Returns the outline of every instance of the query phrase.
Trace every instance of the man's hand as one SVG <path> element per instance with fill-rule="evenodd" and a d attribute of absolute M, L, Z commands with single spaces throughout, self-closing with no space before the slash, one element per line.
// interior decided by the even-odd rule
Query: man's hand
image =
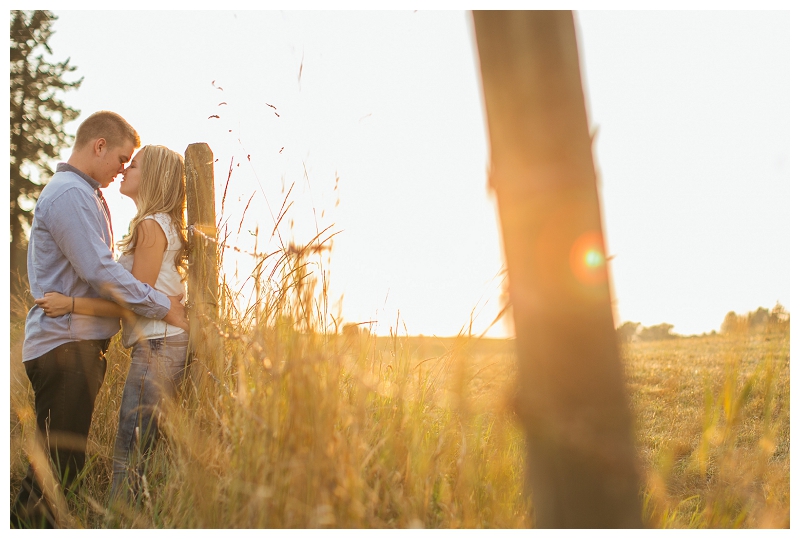
<path fill-rule="evenodd" d="M 188 332 L 189 328 L 186 310 L 185 306 L 181 302 L 183 296 L 182 294 L 177 296 L 168 296 L 170 303 L 170 309 L 166 316 L 163 319 L 166 323 L 183 329 Z"/>

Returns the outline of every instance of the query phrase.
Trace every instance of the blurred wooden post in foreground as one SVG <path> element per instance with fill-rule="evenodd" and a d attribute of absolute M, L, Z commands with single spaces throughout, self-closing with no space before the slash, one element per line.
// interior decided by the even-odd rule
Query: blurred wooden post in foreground
<path fill-rule="evenodd" d="M 195 143 L 188 146 L 185 156 L 187 209 L 187 223 L 190 227 L 189 238 L 188 293 L 190 336 L 189 350 L 191 355 L 200 360 L 211 373 L 219 379 L 222 362 L 221 353 L 221 343 L 218 332 L 219 315 L 218 310 L 219 271 L 217 265 L 217 232 L 216 228 L 213 160 L 213 153 L 206 143 Z"/>
<path fill-rule="evenodd" d="M 533 497 L 535 526 L 542 528 L 605 528 L 642 526 L 638 479 L 630 413 L 613 322 L 597 188 L 581 80 L 573 15 L 569 11 L 473 12 L 491 146 L 490 183 L 496 193 L 509 278 L 509 289 L 514 318 L 519 369 L 518 413 L 525 429 L 528 449 L 526 478 Z"/>

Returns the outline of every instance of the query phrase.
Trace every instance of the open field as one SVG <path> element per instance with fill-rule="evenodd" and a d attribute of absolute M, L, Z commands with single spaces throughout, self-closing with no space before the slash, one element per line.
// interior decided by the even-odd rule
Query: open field
<path fill-rule="evenodd" d="M 523 437 L 509 404 L 514 382 L 515 362 L 512 341 L 328 335 L 311 337 L 280 327 L 243 337 L 231 335 L 224 341 L 227 359 L 221 378 L 214 380 L 196 363 L 182 403 L 167 416 L 168 441 L 154 453 L 147 489 L 138 506 L 122 512 L 105 510 L 118 403 L 129 357 L 116 341 L 112 344 L 108 374 L 97 406 L 90 442 L 91 461 L 81 496 L 68 499 L 74 526 L 93 527 L 522 527 L 531 525 L 526 497 L 522 493 Z M 690 338 L 627 345 L 621 349 L 629 383 L 643 478 L 644 519 L 654 527 L 786 527 L 789 523 L 789 343 L 787 333 L 755 336 Z M 13 498 L 25 465 L 24 443 L 31 436 L 34 422 L 26 376 L 20 362 L 21 323 L 12 326 L 11 396 L 11 493 Z M 261 358 L 251 352 L 257 339 L 266 352 Z"/>
<path fill-rule="evenodd" d="M 633 408 L 636 414 L 636 434 L 643 469 L 646 476 L 645 513 L 653 525 L 670 527 L 789 527 L 789 336 L 785 334 L 719 336 L 634 344 L 622 349 Z"/>

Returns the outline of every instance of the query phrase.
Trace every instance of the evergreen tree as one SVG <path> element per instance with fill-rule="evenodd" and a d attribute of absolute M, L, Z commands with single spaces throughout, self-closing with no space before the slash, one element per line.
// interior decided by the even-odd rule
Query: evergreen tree
<path fill-rule="evenodd" d="M 64 75 L 75 70 L 68 59 L 59 63 L 49 63 L 44 54 L 52 55 L 48 41 L 53 32 L 51 27 L 56 18 L 50 11 L 29 11 L 11 10 L 10 15 L 10 248 L 11 290 L 13 299 L 27 288 L 26 267 L 27 239 L 32 219 L 32 209 L 45 181 L 53 174 L 50 163 L 59 156 L 60 150 L 68 146 L 72 137 L 64 133 L 64 125 L 78 116 L 80 111 L 69 107 L 59 98 L 61 92 L 79 87 L 83 78 L 70 83 L 62 79 Z"/>

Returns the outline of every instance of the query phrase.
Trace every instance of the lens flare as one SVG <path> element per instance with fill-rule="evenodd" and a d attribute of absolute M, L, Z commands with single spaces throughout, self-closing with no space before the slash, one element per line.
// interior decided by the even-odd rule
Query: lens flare
<path fill-rule="evenodd" d="M 606 259 L 604 253 L 602 236 L 600 232 L 596 231 L 590 231 L 582 234 L 575 240 L 571 249 L 570 258 L 570 266 L 573 274 L 581 284 L 593 286 L 602 284 L 606 282 Z"/>
<path fill-rule="evenodd" d="M 585 257 L 585 264 L 590 268 L 596 268 L 603 264 L 603 258 L 602 253 L 595 249 L 590 249 L 592 250 L 587 251 Z"/>

